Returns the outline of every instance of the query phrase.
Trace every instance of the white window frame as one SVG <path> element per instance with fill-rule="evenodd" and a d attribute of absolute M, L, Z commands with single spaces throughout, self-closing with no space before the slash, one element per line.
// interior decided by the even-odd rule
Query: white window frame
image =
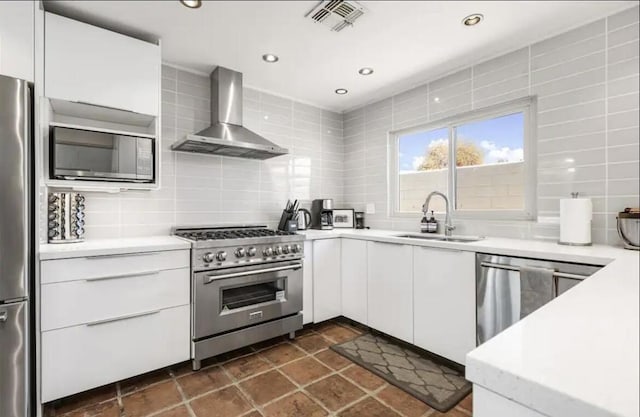
<path fill-rule="evenodd" d="M 421 215 L 421 211 L 413 212 L 399 211 L 399 169 L 398 165 L 399 143 L 400 137 L 409 134 L 447 128 L 449 133 L 449 161 L 455 161 L 456 127 L 465 124 L 499 117 L 521 112 L 524 114 L 524 141 L 523 145 L 524 163 L 524 210 L 461 210 L 456 208 L 456 189 L 457 181 L 455 164 L 449 164 L 447 177 L 448 181 L 447 191 L 452 217 L 460 219 L 513 220 L 535 220 L 537 211 L 536 189 L 537 185 L 536 120 L 536 97 L 531 96 L 467 112 L 417 126 L 389 132 L 388 138 L 389 142 L 389 173 L 389 209 L 390 217 L 407 218 L 414 218 Z M 425 199 L 428 194 L 433 190 L 425 189 Z"/>

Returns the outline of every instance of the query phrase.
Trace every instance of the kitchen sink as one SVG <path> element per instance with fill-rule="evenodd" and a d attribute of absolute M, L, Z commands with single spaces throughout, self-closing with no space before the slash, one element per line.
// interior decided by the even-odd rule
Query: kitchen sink
<path fill-rule="evenodd" d="M 450 236 L 438 235 L 416 234 L 403 234 L 395 236 L 396 237 L 414 239 L 418 239 L 436 241 L 455 242 L 462 243 L 466 243 L 479 241 L 484 239 L 484 237 L 476 236 Z"/>

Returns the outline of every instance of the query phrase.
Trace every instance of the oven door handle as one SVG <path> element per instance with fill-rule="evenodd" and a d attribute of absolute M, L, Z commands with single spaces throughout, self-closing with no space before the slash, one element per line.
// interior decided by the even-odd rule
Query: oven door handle
<path fill-rule="evenodd" d="M 208 284 L 216 280 L 223 279 L 239 277 L 257 274 L 261 274 L 265 273 L 282 271 L 287 270 L 296 270 L 302 268 L 302 263 L 291 264 L 291 265 L 276 267 L 255 270 L 251 270 L 242 272 L 233 273 L 218 275 L 210 275 L 205 277 L 204 284 Z"/>

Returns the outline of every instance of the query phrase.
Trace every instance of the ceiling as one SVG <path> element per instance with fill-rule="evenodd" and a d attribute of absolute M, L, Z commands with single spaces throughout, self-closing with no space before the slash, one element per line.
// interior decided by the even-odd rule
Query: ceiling
<path fill-rule="evenodd" d="M 45 9 L 148 39 L 161 38 L 163 61 L 205 73 L 220 65 L 243 72 L 245 85 L 337 111 L 345 111 L 407 89 L 461 67 L 507 52 L 635 5 L 634 1 L 361 1 L 368 11 L 351 26 L 337 33 L 304 17 L 317 1 L 207 1 L 198 9 L 188 9 L 176 1 L 97 1 L 46 1 Z M 462 18 L 473 13 L 483 13 L 486 19 L 474 28 L 461 25 Z M 274 53 L 281 59 L 277 64 L 267 64 L 260 59 L 264 53 Z M 358 68 L 371 67 L 376 71 L 370 76 L 358 75 Z M 341 96 L 334 93 L 336 88 L 347 88 L 349 93 Z"/>

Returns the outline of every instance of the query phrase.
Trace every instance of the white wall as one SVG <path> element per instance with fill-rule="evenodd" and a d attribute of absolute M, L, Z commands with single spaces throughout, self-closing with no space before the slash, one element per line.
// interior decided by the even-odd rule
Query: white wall
<path fill-rule="evenodd" d="M 119 194 L 87 193 L 87 238 L 168 235 L 173 225 L 265 224 L 275 227 L 287 199 L 302 199 L 306 207 L 313 198 L 333 198 L 338 206 L 342 203 L 343 189 L 342 173 L 343 167 L 342 115 L 273 95 L 245 88 L 244 93 L 244 125 L 290 151 L 289 155 L 261 161 L 195 154 L 176 153 L 170 150 L 170 145 L 187 134 L 199 131 L 210 124 L 209 97 L 210 93 L 209 78 L 164 65 L 162 71 L 162 188 L 158 191 L 124 192 Z"/>
<path fill-rule="evenodd" d="M 367 203 L 375 203 L 376 214 L 367 216 L 367 223 L 375 228 L 417 230 L 419 219 L 393 218 L 388 216 L 387 169 L 387 131 L 413 126 L 508 100 L 531 95 L 538 96 L 537 139 L 538 157 L 537 190 L 540 220 L 559 216 L 559 199 L 575 191 L 592 198 L 594 204 L 593 235 L 595 242 L 618 243 L 614 220 L 617 212 L 628 206 L 639 207 L 639 131 L 638 94 L 639 8 L 636 7 L 513 52 L 456 72 L 386 99 L 349 112 L 344 116 L 345 166 L 345 204 L 362 211 Z M 558 225 L 543 222 L 457 221 L 458 232 L 517 237 L 558 238 Z M 424 189 L 425 197 L 432 190 Z"/>

